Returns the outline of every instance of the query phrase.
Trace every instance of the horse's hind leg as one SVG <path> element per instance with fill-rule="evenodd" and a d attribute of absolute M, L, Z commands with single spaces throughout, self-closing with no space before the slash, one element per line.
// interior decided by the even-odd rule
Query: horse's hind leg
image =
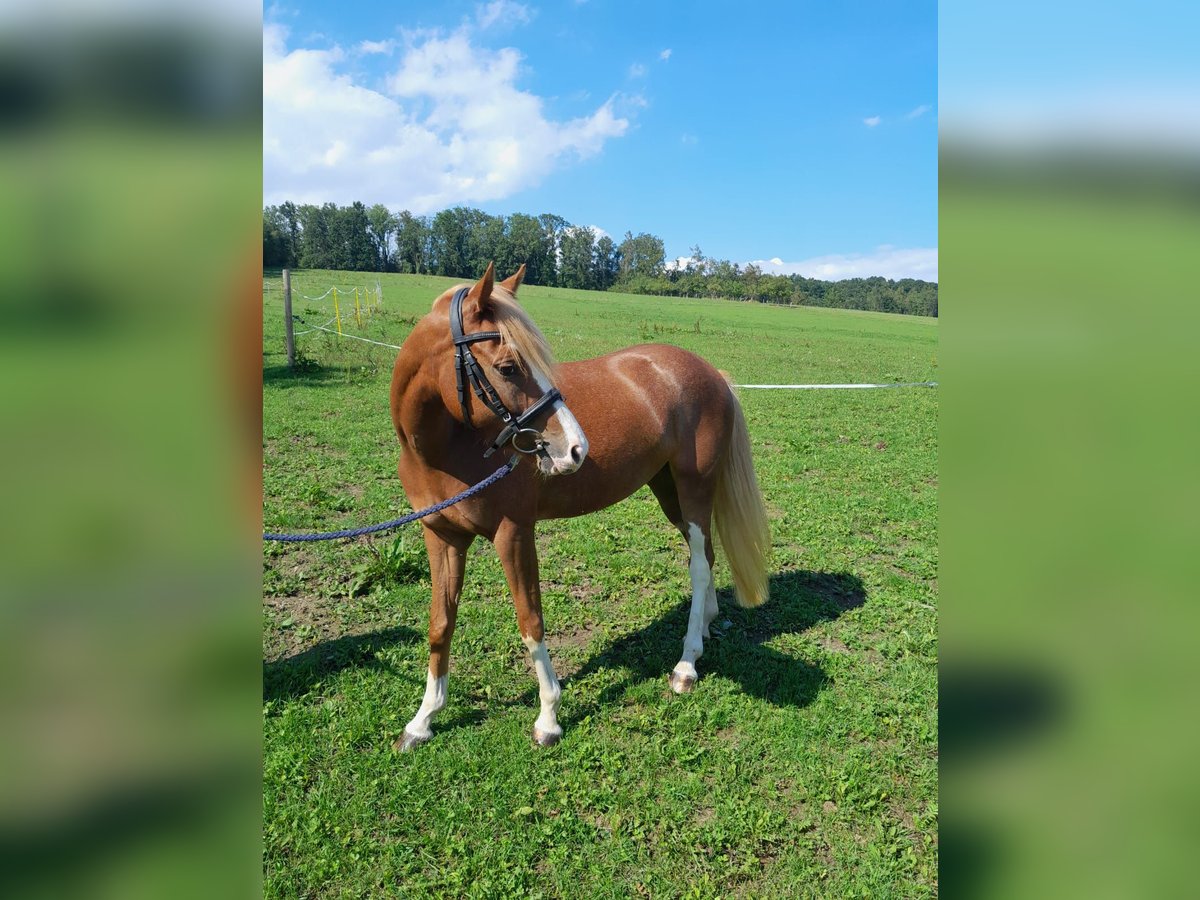
<path fill-rule="evenodd" d="M 541 710 L 533 729 L 534 742 L 542 746 L 552 746 L 560 740 L 563 732 L 556 719 L 562 693 L 545 644 L 544 624 L 540 599 L 540 586 L 534 527 L 505 523 L 496 533 L 495 544 L 508 581 L 515 605 L 520 633 L 532 660 L 538 682 Z"/>
<path fill-rule="evenodd" d="M 685 541 L 691 544 L 688 525 L 684 518 L 675 481 L 669 466 L 664 466 L 648 483 L 668 520 L 679 530 Z M 712 561 L 710 556 L 709 566 L 710 572 L 704 605 L 701 632 L 702 639 L 708 639 L 710 635 L 710 625 L 718 613 L 718 606 L 715 585 L 711 576 Z"/>
<path fill-rule="evenodd" d="M 695 662 L 703 654 L 703 639 L 708 636 L 708 627 L 716 612 L 716 598 L 712 572 L 714 554 L 711 533 L 712 512 L 715 482 L 710 475 L 684 473 L 673 469 L 669 471 L 674 497 L 661 472 L 650 484 L 665 512 L 681 531 L 688 543 L 690 552 L 689 571 L 692 593 L 688 625 L 681 658 L 669 676 L 669 683 L 676 693 L 690 693 L 698 677 Z"/>
<path fill-rule="evenodd" d="M 413 719 L 406 725 L 403 735 L 394 744 L 394 749 L 406 751 L 432 738 L 431 724 L 434 715 L 445 706 L 450 646 L 456 622 L 459 599 L 462 591 L 467 551 L 473 539 L 471 535 L 452 534 L 444 536 L 426 527 L 424 533 L 430 563 L 432 586 L 429 635 L 430 655 L 426 688 L 422 704 Z"/>

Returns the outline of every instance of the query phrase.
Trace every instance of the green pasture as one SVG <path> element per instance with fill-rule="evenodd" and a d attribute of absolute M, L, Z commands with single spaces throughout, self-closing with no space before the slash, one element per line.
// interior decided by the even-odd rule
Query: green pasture
<path fill-rule="evenodd" d="M 925 897 L 937 895 L 937 388 L 864 391 L 742 391 L 741 395 L 773 531 L 772 600 L 757 611 L 734 606 L 723 562 L 716 565 L 721 611 L 698 667 L 701 677 L 692 696 L 673 696 L 665 677 L 680 656 L 690 594 L 686 548 L 647 490 L 590 518 L 542 523 L 539 538 L 547 642 L 563 684 L 563 742 L 547 751 L 530 742 L 538 695 L 496 555 L 484 541 L 474 544 L 453 649 L 448 706 L 435 721 L 433 742 L 408 755 L 390 749 L 424 693 L 429 584 L 419 526 L 351 542 L 263 547 L 264 884 L 269 897 Z M 577 360 L 641 342 L 668 342 L 695 351 L 741 383 L 938 381 L 936 320 L 882 314 L 529 287 L 519 295 L 562 360 Z M 410 510 L 395 473 L 398 450 L 387 406 L 393 350 L 315 332 L 298 336 L 299 366 L 286 369 L 279 273 L 264 277 L 264 523 L 272 531 L 330 530 L 389 519 Z M 397 345 L 452 279 L 307 270 L 293 275 L 294 313 L 319 325 L 334 315 L 332 297 L 310 301 L 338 284 L 343 330 Z M 382 307 L 355 322 L 352 287 L 382 285 Z"/>

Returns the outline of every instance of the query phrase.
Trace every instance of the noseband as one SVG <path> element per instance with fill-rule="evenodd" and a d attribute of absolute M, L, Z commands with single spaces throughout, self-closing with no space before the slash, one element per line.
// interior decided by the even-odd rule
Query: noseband
<path fill-rule="evenodd" d="M 470 288 L 460 288 L 452 299 L 449 318 L 452 337 L 455 348 L 455 371 L 457 392 L 465 423 L 470 424 L 466 401 L 466 384 L 468 380 L 478 399 L 502 420 L 505 426 L 484 454 L 485 459 L 511 440 L 514 449 L 525 454 L 543 452 L 546 445 L 539 431 L 528 426 L 551 406 L 563 400 L 557 388 L 552 387 L 520 415 L 514 415 L 504 404 L 471 351 L 469 344 L 501 338 L 500 331 L 490 331 L 464 334 L 462 303 Z"/>

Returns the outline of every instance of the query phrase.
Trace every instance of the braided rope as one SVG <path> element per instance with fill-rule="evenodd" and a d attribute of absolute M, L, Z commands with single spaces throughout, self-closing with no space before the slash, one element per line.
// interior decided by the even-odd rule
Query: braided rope
<path fill-rule="evenodd" d="M 480 482 L 454 496 L 427 508 L 384 523 L 339 531 L 307 534 L 285 534 L 263 533 L 263 541 L 294 542 L 319 541 L 354 537 L 386 530 L 401 526 L 441 511 L 462 501 L 484 490 L 511 472 L 517 465 L 518 457 L 515 453 L 504 466 Z"/>

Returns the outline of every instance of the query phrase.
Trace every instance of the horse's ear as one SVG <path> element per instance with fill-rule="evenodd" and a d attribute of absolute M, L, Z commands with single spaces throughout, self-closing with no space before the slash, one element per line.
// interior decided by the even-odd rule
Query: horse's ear
<path fill-rule="evenodd" d="M 526 270 L 526 265 L 522 263 L 516 273 L 501 282 L 501 286 L 515 296 L 519 287 L 523 281 Z"/>
<path fill-rule="evenodd" d="M 478 304 L 478 308 L 482 311 L 487 307 L 490 300 L 494 284 L 494 266 L 490 261 L 482 278 L 472 287 L 467 296 L 468 300 L 473 300 Z"/>

